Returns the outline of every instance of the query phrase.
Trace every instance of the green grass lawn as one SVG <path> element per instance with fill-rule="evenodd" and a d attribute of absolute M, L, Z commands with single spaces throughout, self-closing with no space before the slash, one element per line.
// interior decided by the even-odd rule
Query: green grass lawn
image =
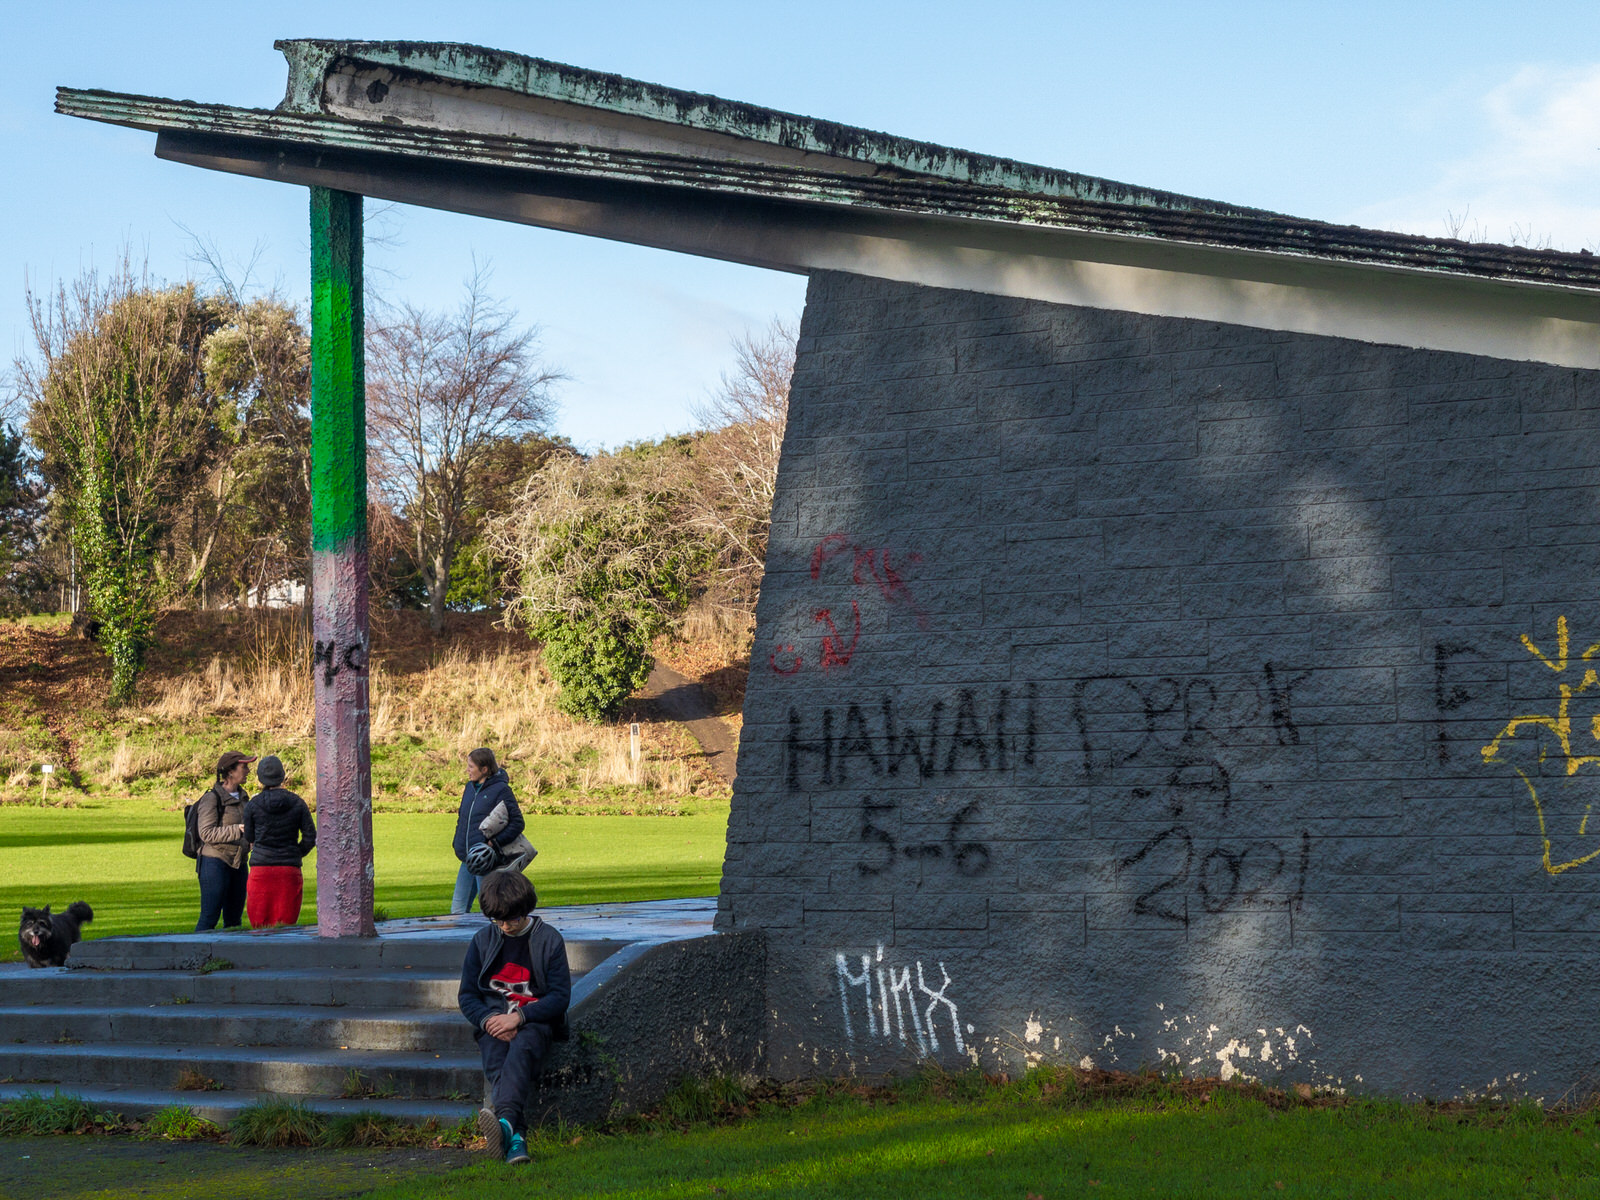
<path fill-rule="evenodd" d="M 487 1163 L 442 1177 L 379 1189 L 368 1200 L 462 1200 L 516 1195 L 661 1200 L 709 1196 L 856 1200 L 896 1197 L 1026 1198 L 1105 1197 L 1559 1197 L 1600 1197 L 1600 1125 L 1595 1114 L 1549 1121 L 1538 1109 L 1452 1115 L 1393 1103 L 1357 1102 L 1344 1107 L 1275 1109 L 1258 1099 L 1219 1089 L 1206 1101 L 1180 1098 L 1068 1103 L 1041 1098 L 1024 1082 L 975 1098 L 914 1098 L 892 1103 L 849 1097 L 817 1099 L 795 1108 L 771 1107 L 735 1124 L 715 1128 L 583 1136 L 578 1142 L 536 1137 L 528 1168 Z"/>
<path fill-rule="evenodd" d="M 63 907 L 72 900 L 86 900 L 96 912 L 88 937 L 191 930 L 199 908 L 194 863 L 181 854 L 182 812 L 165 810 L 150 800 L 91 800 L 73 809 L 11 805 L 0 808 L 0 904 L 16 915 L 22 905 Z M 727 801 L 690 800 L 681 816 L 529 816 L 528 835 L 541 852 L 529 870 L 543 905 L 715 895 L 719 883 L 728 810 Z M 447 912 L 458 864 L 451 850 L 454 813 L 377 813 L 374 817 L 376 904 L 392 918 Z M 304 923 L 314 922 L 314 855 L 308 870 Z M 0 942 L 4 961 L 21 957 L 14 937 Z"/>

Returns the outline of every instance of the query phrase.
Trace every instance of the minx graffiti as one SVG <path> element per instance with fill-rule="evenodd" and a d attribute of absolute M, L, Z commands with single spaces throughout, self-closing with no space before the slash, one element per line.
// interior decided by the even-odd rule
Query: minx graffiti
<path fill-rule="evenodd" d="M 853 1048 L 860 1029 L 869 1044 L 883 1042 L 914 1046 L 922 1057 L 951 1045 L 957 1054 L 967 1051 L 957 1006 L 947 993 L 953 981 L 942 961 L 936 963 L 939 978 L 932 981 L 921 960 L 897 968 L 886 960 L 881 943 L 874 954 L 859 955 L 859 972 L 855 970 L 856 955 L 835 954 L 837 983 L 846 1038 Z M 941 1043 L 941 1027 L 948 1023 L 948 1039 Z"/>

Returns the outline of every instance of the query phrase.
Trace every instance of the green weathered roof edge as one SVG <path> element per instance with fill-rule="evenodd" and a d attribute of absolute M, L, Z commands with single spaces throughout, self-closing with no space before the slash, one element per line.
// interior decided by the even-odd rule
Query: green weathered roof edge
<path fill-rule="evenodd" d="M 279 109 L 308 114 L 322 113 L 321 87 L 328 70 L 341 60 L 372 64 L 474 87 L 492 88 L 874 165 L 887 172 L 903 172 L 1039 195 L 1173 211 L 1259 217 L 1276 214 L 957 149 L 518 54 L 468 44 L 402 41 L 371 42 L 318 39 L 283 39 L 274 43 L 289 62 L 288 88 Z"/>
<path fill-rule="evenodd" d="M 837 206 L 910 216 L 982 221 L 1090 233 L 1378 267 L 1396 267 L 1445 275 L 1600 292 L 1600 256 L 1426 238 L 1266 214 L 1241 214 L 1113 204 L 1061 196 L 1032 195 L 998 187 L 906 173 L 845 174 L 792 165 L 705 159 L 686 155 L 542 143 L 519 138 L 350 121 L 316 111 L 260 110 L 59 87 L 56 108 L 63 114 L 158 132 L 170 131 L 340 152 L 374 153 L 441 162 L 513 168 L 555 175 L 581 176 L 778 201 Z"/>

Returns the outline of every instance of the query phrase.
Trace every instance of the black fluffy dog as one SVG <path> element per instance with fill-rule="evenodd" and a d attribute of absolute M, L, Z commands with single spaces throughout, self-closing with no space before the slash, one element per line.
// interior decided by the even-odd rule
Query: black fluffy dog
<path fill-rule="evenodd" d="M 80 901 L 71 903 L 64 914 L 52 914 L 49 905 L 41 910 L 23 906 L 19 937 L 22 952 L 29 967 L 64 966 L 72 945 L 81 939 L 81 925 L 93 921 L 93 911 L 87 903 Z"/>

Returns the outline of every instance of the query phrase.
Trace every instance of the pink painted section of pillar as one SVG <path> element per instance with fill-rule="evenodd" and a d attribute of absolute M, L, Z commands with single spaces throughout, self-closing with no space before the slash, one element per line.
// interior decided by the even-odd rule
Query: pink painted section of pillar
<path fill-rule="evenodd" d="M 314 551 L 312 559 L 318 850 L 317 907 L 321 936 L 372 936 L 375 932 L 372 916 L 374 878 L 369 723 L 368 563 L 365 548 L 348 544 L 336 551 Z"/>

